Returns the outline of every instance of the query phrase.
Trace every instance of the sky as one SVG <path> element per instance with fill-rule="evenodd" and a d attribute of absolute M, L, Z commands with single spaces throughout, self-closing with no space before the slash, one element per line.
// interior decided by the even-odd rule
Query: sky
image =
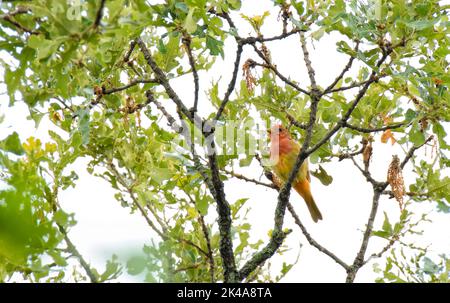
<path fill-rule="evenodd" d="M 80 177 L 76 186 L 61 193 L 59 199 L 65 212 L 74 213 L 78 224 L 70 230 L 70 237 L 79 250 L 92 265 L 101 271 L 112 254 L 117 254 L 122 262 L 137 252 L 155 236 L 149 229 L 143 217 L 138 214 L 132 214 L 115 200 L 113 191 L 105 180 L 90 175 L 85 169 L 87 160 L 82 158 L 71 166 Z M 313 238 L 348 263 L 352 262 L 361 243 L 362 235 L 371 207 L 371 187 L 349 160 L 322 164 L 333 179 L 332 185 L 324 186 L 316 179 L 312 179 L 312 192 L 325 219 L 319 223 L 312 222 L 304 202 L 297 194 L 291 194 L 291 202 Z M 345 282 L 345 271 L 331 259 L 310 246 L 288 213 L 284 226 L 293 230 L 284 243 L 291 249 L 281 255 L 275 255 L 272 259 L 272 270 L 275 275 L 283 262 L 292 263 L 298 258 L 298 262 L 282 281 L 287 282 Z M 267 244 L 269 230 L 273 228 L 273 220 L 277 197 L 275 191 L 250 184 L 240 180 L 232 180 L 225 183 L 226 197 L 231 203 L 242 197 L 250 197 L 248 221 L 252 226 L 251 240 L 256 241 L 261 238 Z M 320 42 L 309 43 L 311 59 L 319 85 L 324 86 L 332 82 L 348 61 L 348 57 L 335 51 L 335 44 L 339 37 L 326 35 Z M 450 251 L 450 222 L 447 215 L 435 212 L 433 203 L 424 202 L 411 205 L 411 210 L 420 213 L 429 213 L 433 223 L 423 224 L 424 232 L 422 236 L 409 239 L 420 245 L 430 245 L 429 250 L 433 255 Z M 48 131 L 52 126 L 45 118 L 36 130 L 32 121 L 26 119 L 27 110 L 25 105 L 19 101 L 13 108 L 7 108 L 8 98 L 3 93 L 0 97 L 0 112 L 5 114 L 5 120 L 0 126 L 0 139 L 17 130 L 22 140 L 34 135 L 44 141 L 49 140 Z M 274 43 L 267 43 L 273 59 L 279 70 L 306 87 L 309 83 L 297 36 Z M 220 80 L 221 96 L 231 76 L 236 44 L 230 39 L 225 42 L 225 54 L 231 54 L 219 60 L 209 73 L 200 72 L 200 104 L 207 101 L 205 92 L 213 80 Z M 373 176 L 380 181 L 385 179 L 392 155 L 397 154 L 402 158 L 404 153 L 398 145 L 382 144 L 377 135 L 375 139 L 373 156 L 371 167 Z M 267 11 L 272 11 L 262 30 L 265 36 L 279 35 L 280 27 L 276 20 L 278 12 L 273 9 L 271 1 L 245 0 L 242 6 L 242 12 L 247 15 L 260 15 Z M 396 201 L 383 196 L 375 223 L 376 230 L 382 225 L 384 210 L 392 222 L 398 219 L 400 212 Z M 187 96 L 187 103 L 192 102 L 191 74 L 172 81 L 173 86 L 178 93 Z M 373 272 L 373 262 L 382 264 L 381 260 L 375 259 L 359 271 L 355 282 L 372 282 L 378 275 Z M 236 172 L 265 181 L 255 160 L 249 168 L 236 168 Z M 251 28 L 237 15 L 233 15 L 242 36 L 253 35 Z M 372 237 L 366 256 L 378 251 L 387 243 L 382 240 Z M 411 171 L 412 167 L 409 163 L 404 170 L 406 187 L 416 178 Z M 430 160 L 431 149 L 423 148 L 416 153 L 421 159 Z M 257 59 L 249 47 L 244 50 L 242 63 L 248 58 Z M 206 220 L 213 223 L 217 216 L 212 206 Z M 136 277 L 125 274 L 118 281 L 137 281 Z M 0 84 L 1 92 L 6 88 Z M 243 77 L 240 72 L 238 80 Z M 353 73 L 358 69 L 356 64 Z"/>

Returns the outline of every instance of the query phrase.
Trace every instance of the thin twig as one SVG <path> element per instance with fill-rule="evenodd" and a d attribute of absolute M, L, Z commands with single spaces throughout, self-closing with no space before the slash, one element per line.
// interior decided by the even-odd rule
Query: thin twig
<path fill-rule="evenodd" d="M 204 217 L 201 213 L 197 211 L 199 216 L 198 215 L 198 220 L 202 230 L 204 236 L 208 251 L 207 254 L 206 253 L 209 262 L 210 272 L 210 277 L 211 283 L 215 283 L 215 264 L 213 252 L 211 245 L 211 243 L 208 229 L 205 222 Z M 197 205 L 194 199 L 186 192 L 185 192 L 188 197 L 190 201 L 193 205 Z"/>
<path fill-rule="evenodd" d="M 242 38 L 241 41 L 244 44 L 253 44 L 257 42 L 261 43 L 281 40 L 286 38 L 297 33 L 305 31 L 305 30 L 300 29 L 297 28 L 285 33 L 271 37 L 265 38 L 263 36 L 253 37 Z"/>
<path fill-rule="evenodd" d="M 346 122 L 345 122 L 343 126 L 353 130 L 355 130 L 362 133 L 370 133 L 384 131 L 391 129 L 394 129 L 406 126 L 409 124 L 405 122 L 389 125 L 377 128 L 365 128 L 357 126 L 352 125 Z"/>
<path fill-rule="evenodd" d="M 306 129 L 307 127 L 308 126 L 296 120 L 293 116 L 286 112 L 286 114 L 285 112 L 287 118 L 291 124 L 302 129 Z"/>
<path fill-rule="evenodd" d="M 138 79 L 130 81 L 127 85 L 125 85 L 120 87 L 112 88 L 107 89 L 103 87 L 101 93 L 105 95 L 110 94 L 121 91 L 125 90 L 138 84 L 153 83 L 158 83 L 160 82 L 156 79 Z"/>
<path fill-rule="evenodd" d="M 97 28 L 100 24 L 101 19 L 102 19 L 104 7 L 106 2 L 106 0 L 101 0 L 100 5 L 97 11 L 95 20 L 93 26 L 95 28 Z"/>
<path fill-rule="evenodd" d="M 239 69 L 241 57 L 243 49 L 242 43 L 238 43 L 238 46 L 236 52 L 236 58 L 234 64 L 234 68 L 231 80 L 230 81 L 227 90 L 218 110 L 214 119 L 213 126 L 215 122 L 219 120 L 229 100 L 231 94 L 235 87 L 237 76 Z"/>
<path fill-rule="evenodd" d="M 7 14 L 1 15 L 0 14 L 0 19 L 2 19 L 7 22 L 8 22 L 24 32 L 26 32 L 32 35 L 36 35 L 41 34 L 37 31 L 35 31 L 24 26 L 15 20 L 14 17 L 15 16 L 19 14 L 25 14 L 29 12 L 30 10 L 29 8 L 21 7 L 19 7 L 14 11 Z"/>
<path fill-rule="evenodd" d="M 321 252 L 328 256 L 341 266 L 346 270 L 348 270 L 349 266 L 343 261 L 333 253 L 321 245 L 313 238 L 311 236 L 308 232 L 305 226 L 303 225 L 290 202 L 289 204 L 288 202 L 287 207 L 291 214 L 294 219 L 295 223 L 299 226 L 303 234 L 311 246 L 315 247 L 317 249 Z"/>
<path fill-rule="evenodd" d="M 164 88 L 169 97 L 178 107 L 185 116 L 187 118 L 193 123 L 194 119 L 190 113 L 188 109 L 177 94 L 173 89 L 169 83 L 169 81 L 164 73 L 154 60 L 149 50 L 144 43 L 141 38 L 137 38 L 136 42 L 139 46 L 148 64 L 151 68 L 155 74 L 156 78 Z"/>
<path fill-rule="evenodd" d="M 318 93 L 319 95 L 320 91 L 317 85 L 315 77 L 315 71 L 312 65 L 306 43 L 305 37 L 303 32 L 299 32 L 302 50 L 306 68 L 307 68 L 308 74 L 310 80 L 312 92 Z"/>
<path fill-rule="evenodd" d="M 377 253 L 373 253 L 370 257 L 363 262 L 362 267 L 374 258 L 381 258 L 383 255 L 385 253 L 396 243 L 399 238 L 397 236 L 393 236 L 389 241 L 387 245 L 386 246 L 382 248 L 382 250 Z"/>
<path fill-rule="evenodd" d="M 335 79 L 323 92 L 325 94 L 330 92 L 335 86 L 344 76 L 350 69 L 352 65 L 355 58 L 355 56 L 350 56 L 350 58 L 348 62 L 342 71 Z M 358 52 L 360 41 L 356 41 L 356 45 L 354 51 L 356 53 Z"/>
<path fill-rule="evenodd" d="M 279 71 L 276 66 L 274 66 L 266 56 L 259 50 L 255 44 L 252 44 L 253 47 L 255 51 L 265 62 L 265 64 L 263 64 L 257 63 L 257 65 L 267 68 L 271 70 L 284 82 L 298 91 L 304 94 L 309 95 L 311 93 L 307 91 L 298 86 L 297 84 L 290 80 L 282 74 Z"/>
<path fill-rule="evenodd" d="M 135 206 L 139 210 L 141 214 L 144 218 L 151 229 L 157 233 L 161 238 L 163 240 L 167 240 L 168 238 L 163 232 L 158 229 L 151 219 L 150 219 L 145 210 L 136 198 L 132 189 L 122 177 L 112 162 L 108 162 L 107 164 L 109 169 L 113 174 L 116 178 L 119 183 L 126 189 Z"/>
<path fill-rule="evenodd" d="M 195 64 L 195 59 L 194 59 L 191 47 L 191 37 L 189 37 L 186 33 L 182 41 L 186 48 L 186 51 L 193 75 L 195 89 L 194 90 L 194 98 L 193 113 L 197 112 L 199 93 L 199 78 L 197 70 Z"/>
<path fill-rule="evenodd" d="M 432 140 L 435 137 L 432 135 L 429 137 L 421 144 L 420 145 L 411 147 L 410 149 L 401 163 L 400 166 L 403 169 L 407 163 L 412 157 L 413 156 L 415 151 L 423 146 Z"/>
<path fill-rule="evenodd" d="M 377 72 L 376 70 L 373 70 L 369 80 L 365 84 L 360 90 L 354 100 L 350 105 L 346 112 L 343 116 L 333 128 L 320 140 L 306 152 L 307 156 L 313 153 L 329 140 L 333 135 L 345 125 L 353 112 L 369 88 L 371 84 L 377 80 L 376 76 Z M 377 68 L 379 68 L 387 58 L 392 51 L 392 48 L 387 51 L 383 52 L 382 56 L 376 64 Z"/>
<path fill-rule="evenodd" d="M 225 173 L 230 175 L 238 179 L 245 180 L 243 181 L 254 183 L 254 184 L 263 186 L 274 189 L 276 188 L 276 186 L 272 184 L 266 183 L 256 180 L 252 178 L 247 177 L 241 174 L 236 173 L 225 169 L 226 170 L 223 170 Z"/>
<path fill-rule="evenodd" d="M 63 235 L 65 241 L 67 245 L 67 249 L 72 255 L 76 257 L 85 271 L 92 283 L 98 283 L 99 281 L 98 275 L 92 270 L 90 266 L 84 258 L 70 239 L 67 232 L 63 226 L 59 224 L 57 224 L 59 230 Z"/>

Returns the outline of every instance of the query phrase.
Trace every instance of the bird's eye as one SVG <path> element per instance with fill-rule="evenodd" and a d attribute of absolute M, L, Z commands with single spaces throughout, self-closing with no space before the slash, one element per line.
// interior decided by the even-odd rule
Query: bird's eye
<path fill-rule="evenodd" d="M 280 133 L 281 131 L 282 133 L 282 128 L 281 127 L 278 129 Z"/>

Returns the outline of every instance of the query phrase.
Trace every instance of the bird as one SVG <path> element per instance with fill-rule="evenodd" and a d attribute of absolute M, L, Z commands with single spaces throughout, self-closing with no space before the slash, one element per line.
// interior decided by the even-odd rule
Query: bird
<path fill-rule="evenodd" d="M 272 164 L 272 168 L 275 175 L 283 184 L 287 181 L 301 149 L 301 147 L 299 143 L 292 139 L 287 129 L 280 124 L 274 124 L 269 131 L 270 141 L 270 160 Z M 311 193 L 310 184 L 311 181 L 308 160 L 306 158 L 300 168 L 292 184 L 292 186 L 305 201 L 312 218 L 315 223 L 323 219 L 322 215 Z"/>

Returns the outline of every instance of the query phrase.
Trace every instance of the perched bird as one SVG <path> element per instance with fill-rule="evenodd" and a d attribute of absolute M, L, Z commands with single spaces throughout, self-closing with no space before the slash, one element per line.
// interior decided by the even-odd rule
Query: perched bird
<path fill-rule="evenodd" d="M 273 171 L 278 179 L 282 182 L 286 182 L 300 152 L 301 146 L 291 138 L 289 132 L 281 125 L 274 125 L 269 132 L 271 144 L 270 149 L 270 159 L 273 166 Z M 310 189 L 310 174 L 308 166 L 308 160 L 305 159 L 300 168 L 292 184 L 292 186 L 302 197 L 306 203 L 312 218 L 314 222 L 322 220 L 322 216 L 315 202 Z"/>

